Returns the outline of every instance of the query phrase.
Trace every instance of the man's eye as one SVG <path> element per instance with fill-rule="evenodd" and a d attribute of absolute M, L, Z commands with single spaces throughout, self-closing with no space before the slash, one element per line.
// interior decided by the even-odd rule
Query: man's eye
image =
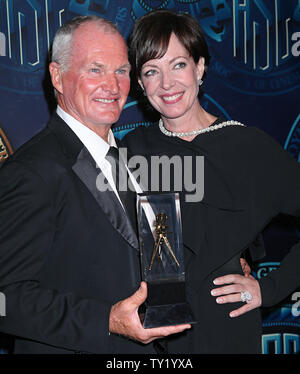
<path fill-rule="evenodd" d="M 129 72 L 125 69 L 120 69 L 116 71 L 117 74 L 124 75 L 128 73 Z"/>
<path fill-rule="evenodd" d="M 93 73 L 99 73 L 100 71 L 100 69 L 96 68 L 91 68 L 90 72 L 91 71 Z"/>

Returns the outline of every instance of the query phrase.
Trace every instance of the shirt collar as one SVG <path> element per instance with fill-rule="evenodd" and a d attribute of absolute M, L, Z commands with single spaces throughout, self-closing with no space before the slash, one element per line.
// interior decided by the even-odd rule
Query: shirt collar
<path fill-rule="evenodd" d="M 87 149 L 95 161 L 99 164 L 105 157 L 108 151 L 110 146 L 117 147 L 116 143 L 115 138 L 111 129 L 109 130 L 108 137 L 108 143 L 104 140 L 98 135 L 93 131 L 84 125 L 69 114 L 67 113 L 58 105 L 56 112 L 65 122 L 77 136 L 81 141 Z"/>

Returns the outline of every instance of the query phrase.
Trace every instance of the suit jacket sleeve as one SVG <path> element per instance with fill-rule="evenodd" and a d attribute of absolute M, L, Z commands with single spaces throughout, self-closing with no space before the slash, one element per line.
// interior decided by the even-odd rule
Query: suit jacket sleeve
<path fill-rule="evenodd" d="M 43 268 L 48 253 L 53 243 L 55 228 L 55 211 L 51 196 L 47 185 L 37 173 L 26 164 L 19 162 L 10 162 L 1 169 L 0 180 L 0 291 L 6 295 L 6 316 L 0 318 L 0 331 L 71 350 L 96 353 L 109 351 L 110 340 L 108 330 L 108 322 L 111 305 L 99 300 L 82 298 L 73 293 L 65 293 L 50 289 L 43 288 L 40 281 Z"/>
<path fill-rule="evenodd" d="M 300 164 L 278 144 L 274 140 L 267 136 L 262 136 L 263 140 L 257 150 L 262 149 L 262 155 L 260 173 L 258 177 L 258 188 L 262 194 L 264 199 L 269 201 L 269 205 L 277 213 L 281 213 L 296 216 L 300 216 Z M 300 274 L 299 270 L 300 258 L 300 241 L 290 249 L 290 250 L 281 262 L 280 269 L 272 271 L 268 276 L 259 280 L 261 289 L 263 306 L 270 306 L 279 302 L 300 286 Z M 262 184 L 259 183 L 262 179 L 266 188 L 261 188 Z"/>

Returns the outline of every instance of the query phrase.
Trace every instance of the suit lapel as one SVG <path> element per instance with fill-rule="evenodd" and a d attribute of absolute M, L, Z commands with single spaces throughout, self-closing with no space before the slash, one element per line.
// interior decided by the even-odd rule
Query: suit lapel
<path fill-rule="evenodd" d="M 101 169 L 96 169 L 96 164 L 95 162 L 85 147 L 80 152 L 75 163 L 72 168 L 73 170 L 85 185 L 93 196 L 113 226 L 126 241 L 133 247 L 138 250 L 139 248 L 137 237 L 128 218 L 114 192 L 109 190 L 103 191 L 99 191 L 97 188 L 96 181 Z"/>
<path fill-rule="evenodd" d="M 95 162 L 80 140 L 67 124 L 55 113 L 54 113 L 48 124 L 48 129 L 55 135 L 57 140 L 60 144 L 65 155 L 73 170 L 94 197 L 100 207 L 104 212 L 107 218 L 122 237 L 133 247 L 139 251 L 139 247 L 137 237 L 128 218 L 113 191 L 100 192 L 97 188 L 96 183 L 96 179 L 101 170 L 96 168 Z"/>

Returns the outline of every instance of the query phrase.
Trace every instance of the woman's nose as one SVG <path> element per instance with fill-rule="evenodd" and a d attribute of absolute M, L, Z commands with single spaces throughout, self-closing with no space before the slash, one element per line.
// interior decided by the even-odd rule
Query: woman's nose
<path fill-rule="evenodd" d="M 166 90 L 170 89 L 174 84 L 174 81 L 170 73 L 161 73 L 161 87 Z"/>

